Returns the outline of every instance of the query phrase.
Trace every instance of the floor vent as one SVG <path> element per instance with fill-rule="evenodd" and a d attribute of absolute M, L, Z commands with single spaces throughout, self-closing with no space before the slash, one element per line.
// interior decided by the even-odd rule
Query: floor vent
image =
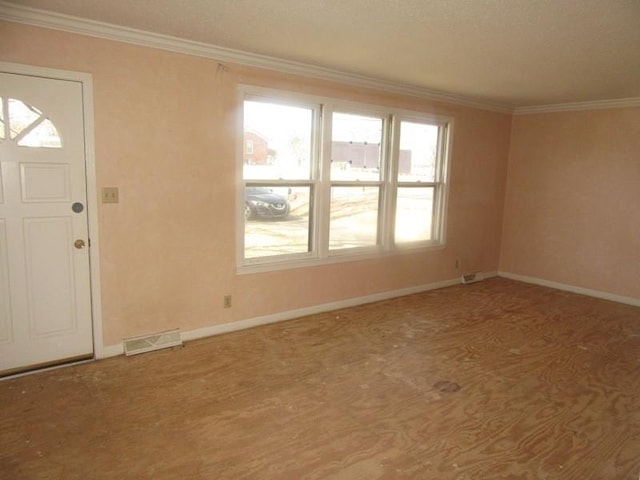
<path fill-rule="evenodd" d="M 463 284 L 468 284 L 478 282 L 484 279 L 482 272 L 474 272 L 472 273 L 462 274 L 461 280 Z"/>
<path fill-rule="evenodd" d="M 141 336 L 128 338 L 123 340 L 125 355 L 132 355 L 182 345 L 182 341 L 180 331 L 177 329 L 174 330 Z"/>

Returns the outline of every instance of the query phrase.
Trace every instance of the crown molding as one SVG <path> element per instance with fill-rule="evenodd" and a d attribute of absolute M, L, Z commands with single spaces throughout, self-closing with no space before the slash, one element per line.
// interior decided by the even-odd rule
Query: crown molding
<path fill-rule="evenodd" d="M 513 110 L 511 106 L 495 104 L 436 90 L 414 86 L 303 63 L 213 45 L 106 23 L 23 6 L 0 0 L 0 19 L 41 27 L 90 36 L 178 53 L 214 59 L 220 62 L 226 62 L 329 81 L 405 95 L 478 109 L 512 114 Z"/>
<path fill-rule="evenodd" d="M 630 98 L 603 100 L 595 101 L 545 105 L 522 107 L 516 107 L 513 112 L 514 115 L 523 115 L 543 113 L 565 112 L 576 111 L 604 109 L 617 108 L 627 108 L 640 107 L 640 97 L 632 97 Z"/>
<path fill-rule="evenodd" d="M 344 84 L 363 88 L 367 88 L 483 110 L 518 115 L 576 111 L 600 109 L 640 107 L 640 97 L 582 102 L 516 107 L 488 102 L 468 97 L 436 90 L 328 68 L 194 41 L 72 16 L 24 6 L 0 0 L 0 19 L 125 43 L 231 63 Z"/>

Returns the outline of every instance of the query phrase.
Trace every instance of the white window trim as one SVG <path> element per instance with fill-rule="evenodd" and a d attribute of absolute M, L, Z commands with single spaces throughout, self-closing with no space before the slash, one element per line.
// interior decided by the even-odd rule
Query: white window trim
<path fill-rule="evenodd" d="M 387 132 L 391 129 L 389 110 L 379 106 L 349 102 L 341 102 L 334 99 L 326 99 L 323 108 L 324 120 L 322 132 L 332 132 L 332 119 L 333 113 L 342 113 L 379 118 L 383 120 L 383 133 L 381 141 L 381 153 L 384 170 L 377 181 L 331 181 L 331 135 L 327 135 L 323 140 L 323 145 L 321 165 L 324 169 L 323 174 L 326 180 L 323 184 L 324 190 L 323 200 L 325 209 L 328 213 L 320 218 L 325 235 L 322 239 L 320 258 L 334 258 L 340 261 L 353 257 L 359 259 L 365 256 L 379 256 L 384 253 L 388 244 L 385 237 L 385 231 L 383 227 L 385 223 L 386 199 L 389 195 L 387 185 L 391 159 Z M 380 190 L 378 224 L 378 237 L 375 245 L 352 248 L 330 249 L 330 211 L 331 189 L 334 185 L 347 186 L 377 186 Z"/>
<path fill-rule="evenodd" d="M 320 201 L 314 202 L 310 213 L 317 220 L 311 224 L 311 252 L 277 255 L 253 259 L 244 259 L 244 237 L 245 233 L 244 218 L 244 187 L 246 182 L 243 177 L 243 115 L 239 114 L 237 120 L 238 140 L 236 144 L 236 270 L 238 274 L 247 274 L 307 267 L 379 258 L 422 251 L 445 249 L 450 166 L 455 118 L 431 113 L 342 100 L 334 98 L 310 95 L 250 85 L 241 84 L 238 88 L 238 103 L 240 113 L 245 99 L 252 97 L 261 97 L 274 103 L 320 109 L 319 116 L 314 117 L 314 127 L 312 148 L 317 159 L 310 181 L 286 181 L 290 183 L 312 184 L 312 188 L 331 189 L 330 164 L 325 158 L 331 152 L 331 135 L 324 134 L 331 131 L 331 117 L 333 112 L 369 115 L 384 118 L 391 133 L 382 137 L 385 174 L 382 178 L 379 220 L 378 245 L 329 251 L 329 223 L 330 195 L 320 194 Z M 436 180 L 432 183 L 441 186 L 435 189 L 433 227 L 433 240 L 395 244 L 393 240 L 394 233 L 395 195 L 391 194 L 399 185 L 393 163 L 398 163 L 399 141 L 399 126 L 401 121 L 437 124 L 446 127 L 440 130 L 443 134 L 442 145 L 438 150 L 441 157 L 437 163 Z"/>

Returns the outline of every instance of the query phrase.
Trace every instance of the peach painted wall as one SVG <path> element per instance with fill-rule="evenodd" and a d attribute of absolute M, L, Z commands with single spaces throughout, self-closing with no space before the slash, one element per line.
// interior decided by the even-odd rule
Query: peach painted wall
<path fill-rule="evenodd" d="M 512 130 L 500 270 L 632 298 L 640 299 L 640 107 L 514 116 Z"/>
<path fill-rule="evenodd" d="M 97 187 L 116 186 L 120 188 L 120 204 L 99 204 L 103 330 L 105 345 L 116 345 L 125 337 L 179 327 L 190 330 L 457 278 L 462 271 L 454 267 L 458 258 L 463 268 L 496 272 L 498 265 L 511 116 L 347 86 L 232 65 L 220 73 L 216 61 L 95 38 L 0 21 L 0 57 L 2 61 L 91 73 L 93 77 Z M 237 126 L 239 106 L 237 83 L 252 84 L 455 116 L 446 248 L 370 260 L 266 273 L 237 275 L 235 263 L 235 210 Z M 233 309 L 222 309 L 222 296 L 233 294 Z"/>

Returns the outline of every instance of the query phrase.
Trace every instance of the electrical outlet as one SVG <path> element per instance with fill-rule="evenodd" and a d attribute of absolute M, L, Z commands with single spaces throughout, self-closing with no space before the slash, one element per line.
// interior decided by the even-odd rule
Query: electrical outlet
<path fill-rule="evenodd" d="M 224 308 L 231 308 L 232 306 L 232 296 L 230 295 L 225 295 L 223 299 L 223 302 Z"/>
<path fill-rule="evenodd" d="M 119 194 L 118 187 L 102 187 L 102 203 L 119 203 Z"/>

